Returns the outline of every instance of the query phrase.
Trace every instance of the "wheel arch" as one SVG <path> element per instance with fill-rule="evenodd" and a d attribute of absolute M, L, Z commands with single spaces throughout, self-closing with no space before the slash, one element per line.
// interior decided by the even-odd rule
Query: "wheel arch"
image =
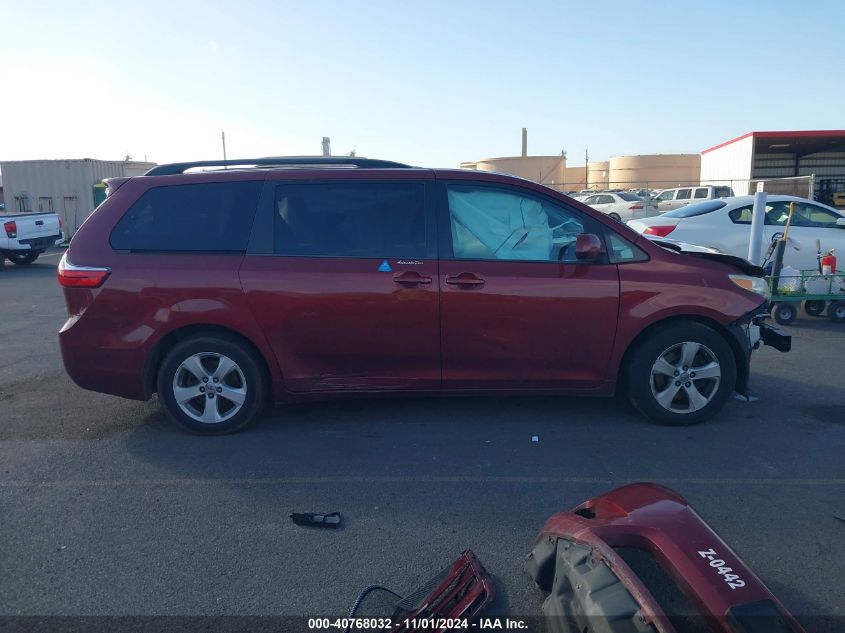
<path fill-rule="evenodd" d="M 266 358 L 254 341 L 235 330 L 224 326 L 212 324 L 192 324 L 176 328 L 165 335 L 157 342 L 148 358 L 144 374 L 144 388 L 147 398 L 151 397 L 156 391 L 156 383 L 158 371 L 165 356 L 176 344 L 187 339 L 203 335 L 218 335 L 236 339 L 255 354 L 261 368 L 268 394 L 272 394 L 272 375 Z"/>
<path fill-rule="evenodd" d="M 617 368 L 616 377 L 617 393 L 626 388 L 626 369 L 635 350 L 655 331 L 672 324 L 688 322 L 695 322 L 708 327 L 723 336 L 730 347 L 736 362 L 736 377 L 735 388 L 747 385 L 749 377 L 749 368 L 746 355 L 741 348 L 737 339 L 731 333 L 728 327 L 713 319 L 699 315 L 689 314 L 691 315 L 675 315 L 655 321 L 639 332 L 627 347 Z"/>

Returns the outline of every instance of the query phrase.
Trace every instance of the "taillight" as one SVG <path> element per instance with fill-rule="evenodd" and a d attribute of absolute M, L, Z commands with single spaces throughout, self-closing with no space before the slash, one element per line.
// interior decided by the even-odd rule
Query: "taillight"
<path fill-rule="evenodd" d="M 62 257 L 57 269 L 58 280 L 61 286 L 66 287 L 89 288 L 96 288 L 102 285 L 107 279 L 111 272 L 109 268 L 101 267 L 95 267 L 77 266 L 71 263 L 67 258 L 67 252 Z"/>
<path fill-rule="evenodd" d="M 629 210 L 641 210 L 644 208 L 642 204 L 634 204 L 629 207 Z"/>
<path fill-rule="evenodd" d="M 647 235 L 654 235 L 660 237 L 665 237 L 675 229 L 677 225 L 663 225 L 659 226 L 650 226 L 645 229 L 643 233 Z"/>
<path fill-rule="evenodd" d="M 8 238 L 17 238 L 17 226 L 15 221 L 8 221 L 4 223 L 4 228 Z"/>

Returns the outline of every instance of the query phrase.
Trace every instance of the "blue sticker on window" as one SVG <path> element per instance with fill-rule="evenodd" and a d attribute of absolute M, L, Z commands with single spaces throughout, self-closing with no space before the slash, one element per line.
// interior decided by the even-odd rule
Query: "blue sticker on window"
<path fill-rule="evenodd" d="M 392 272 L 392 269 L 390 265 L 387 260 L 383 260 L 383 261 L 380 265 L 377 270 L 380 272 Z"/>

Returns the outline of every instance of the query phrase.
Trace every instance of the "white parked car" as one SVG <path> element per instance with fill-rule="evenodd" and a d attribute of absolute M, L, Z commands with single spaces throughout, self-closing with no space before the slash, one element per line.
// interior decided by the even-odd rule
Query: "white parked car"
<path fill-rule="evenodd" d="M 582 200 L 583 203 L 596 209 L 608 215 L 618 221 L 624 221 L 636 218 L 648 217 L 657 213 L 656 207 L 652 201 L 648 201 L 636 195 L 626 192 L 602 192 L 588 197 Z"/>
<path fill-rule="evenodd" d="M 748 253 L 753 202 L 752 195 L 705 201 L 687 206 L 653 217 L 628 221 L 628 225 L 641 234 L 667 238 L 717 249 L 721 252 L 745 258 Z M 789 213 L 789 204 L 794 201 L 795 209 L 788 235 L 789 240 L 783 263 L 798 269 L 817 269 L 816 239 L 820 241 L 822 252 L 833 249 L 840 254 L 845 254 L 845 214 L 831 207 L 799 197 L 778 195 L 768 196 L 764 229 L 764 242 L 760 251 L 764 253 L 775 234 L 783 232 Z"/>

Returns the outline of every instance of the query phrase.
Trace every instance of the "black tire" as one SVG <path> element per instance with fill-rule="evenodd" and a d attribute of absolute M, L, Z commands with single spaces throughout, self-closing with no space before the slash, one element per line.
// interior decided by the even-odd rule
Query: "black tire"
<path fill-rule="evenodd" d="M 179 342 L 165 356 L 159 368 L 157 379 L 157 389 L 161 406 L 170 419 L 191 432 L 203 435 L 221 435 L 235 432 L 243 428 L 259 416 L 265 404 L 267 386 L 262 365 L 255 352 L 235 337 L 217 334 L 195 336 Z M 226 357 L 234 362 L 238 373 L 231 376 L 241 383 L 245 396 L 239 410 L 220 422 L 207 422 L 191 417 L 176 401 L 174 379 L 178 380 L 187 375 L 180 367 L 188 358 L 203 354 L 207 355 L 202 360 L 214 370 L 213 356 Z M 226 405 L 238 406 L 224 396 L 216 401 L 198 395 L 186 404 L 186 409 L 198 411 L 200 401 L 204 410 L 208 402 L 213 402 L 217 410 Z M 197 379 L 196 388 L 209 391 L 203 384 L 211 385 L 211 382 L 201 383 Z M 219 391 L 228 386 L 222 384 L 215 389 Z"/>
<path fill-rule="evenodd" d="M 804 302 L 804 309 L 805 313 L 809 316 L 818 317 L 823 315 L 825 311 L 826 302 L 822 300 L 808 300 Z"/>
<path fill-rule="evenodd" d="M 771 316 L 779 325 L 789 325 L 797 318 L 798 312 L 797 307 L 791 303 L 778 303 L 773 305 L 770 311 Z"/>
<path fill-rule="evenodd" d="M 11 253 L 7 254 L 8 259 L 13 263 L 17 265 L 28 265 L 34 262 L 43 251 L 30 251 L 25 253 Z"/>
<path fill-rule="evenodd" d="M 827 315 L 829 319 L 835 323 L 845 323 L 845 301 L 832 301 L 827 310 Z"/>
<path fill-rule="evenodd" d="M 614 212 L 612 212 L 608 214 L 610 218 L 618 222 L 621 222 L 621 216 Z"/>
<path fill-rule="evenodd" d="M 736 359 L 728 341 L 722 335 L 704 324 L 688 321 L 671 323 L 657 328 L 633 350 L 627 364 L 625 377 L 628 397 L 634 407 L 650 420 L 662 425 L 685 426 L 700 423 L 715 415 L 724 405 L 735 388 L 737 371 Z M 719 378 L 695 378 L 694 372 L 687 374 L 680 365 L 678 378 L 684 383 L 673 392 L 679 395 L 669 403 L 671 409 L 661 405 L 655 394 L 671 390 L 674 377 L 670 378 L 666 375 L 651 376 L 659 359 L 683 350 L 682 344 L 687 342 L 699 344 L 699 352 L 693 356 L 693 364 L 689 369 L 706 364 L 705 359 L 717 363 L 720 374 Z M 706 404 L 693 406 L 692 393 L 697 393 L 706 398 Z M 680 411 L 672 409 L 682 409 L 685 401 L 688 411 Z M 683 362 L 679 356 L 678 363 Z"/>

